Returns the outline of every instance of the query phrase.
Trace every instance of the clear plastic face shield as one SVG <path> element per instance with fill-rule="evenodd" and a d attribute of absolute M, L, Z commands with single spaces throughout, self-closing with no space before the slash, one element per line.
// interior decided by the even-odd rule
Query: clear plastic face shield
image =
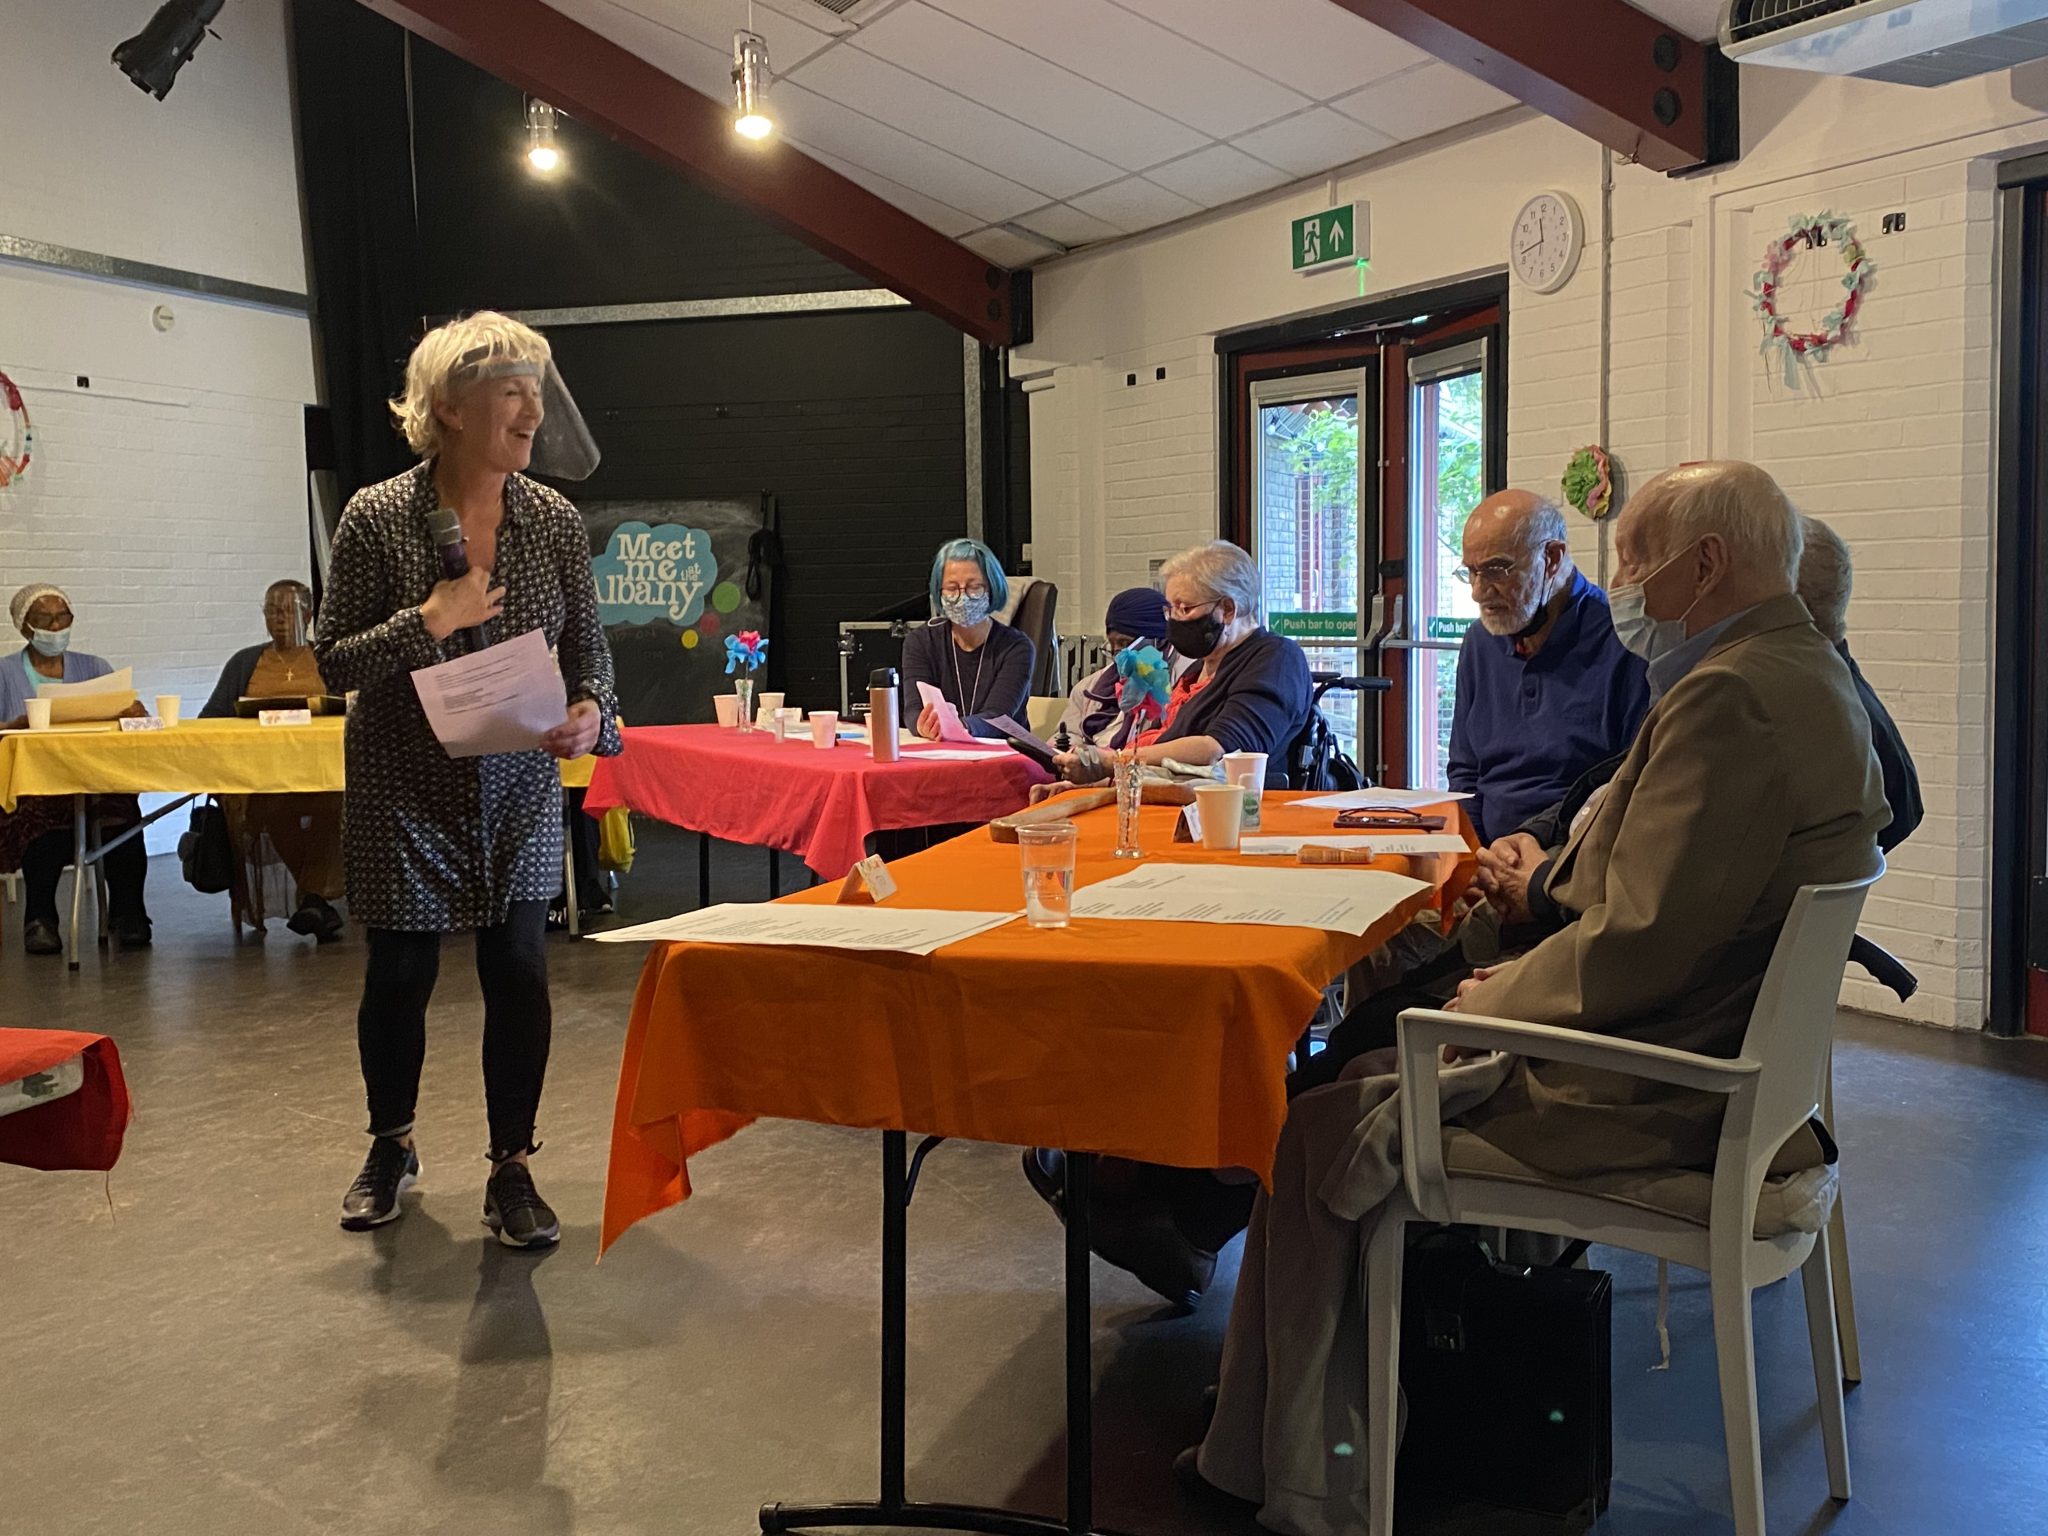
<path fill-rule="evenodd" d="M 294 650 L 306 646 L 311 617 L 311 594 L 293 584 L 273 587 L 266 595 L 264 605 L 265 623 L 274 643 L 281 649 Z"/>
<path fill-rule="evenodd" d="M 553 478 L 575 481 L 585 480 L 598 466 L 602 457 L 583 417 L 552 359 L 542 363 L 505 357 L 486 347 L 467 353 L 449 377 L 450 389 L 460 390 L 475 382 L 521 377 L 539 380 L 543 418 L 534 435 L 529 472 Z"/>

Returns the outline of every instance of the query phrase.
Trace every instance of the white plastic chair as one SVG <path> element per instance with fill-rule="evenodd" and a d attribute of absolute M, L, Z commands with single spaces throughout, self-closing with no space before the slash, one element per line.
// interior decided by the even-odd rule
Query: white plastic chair
<path fill-rule="evenodd" d="M 1797 1271 L 1801 1272 L 1831 1495 L 1850 1498 L 1841 1363 L 1828 1244 L 1805 1232 L 1757 1239 L 1753 1234 L 1761 1187 L 1774 1154 L 1815 1112 L 1827 1088 L 1832 1034 L 1847 950 L 1872 878 L 1799 890 L 1780 933 L 1738 1057 L 1724 1059 L 1570 1029 L 1431 1010 L 1409 1010 L 1398 1020 L 1405 1199 L 1397 1191 L 1366 1253 L 1369 1516 L 1370 1536 L 1388 1536 L 1392 1530 L 1402 1273 L 1409 1220 L 1516 1228 L 1621 1247 L 1708 1272 L 1737 1536 L 1764 1536 L 1765 1523 L 1750 1292 Z M 1443 1045 L 1497 1049 L 1727 1096 L 1713 1173 L 1698 1173 L 1706 1224 L 1569 1182 L 1446 1171 L 1437 1066 Z"/>

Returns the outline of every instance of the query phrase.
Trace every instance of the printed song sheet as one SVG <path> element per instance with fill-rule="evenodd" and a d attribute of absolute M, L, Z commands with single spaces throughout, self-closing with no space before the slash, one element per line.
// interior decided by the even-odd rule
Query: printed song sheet
<path fill-rule="evenodd" d="M 725 944 L 811 947 L 929 955 L 940 948 L 1014 921 L 1018 913 L 1007 913 L 789 904 L 723 903 L 668 919 L 589 935 L 600 942 L 684 941 Z"/>
<path fill-rule="evenodd" d="M 1364 849 L 1376 854 L 1401 855 L 1420 855 L 1465 852 L 1467 845 L 1462 837 L 1446 833 L 1422 834 L 1339 834 L 1272 836 L 1250 835 L 1240 838 L 1239 853 L 1253 856 L 1295 856 L 1303 846 Z"/>
<path fill-rule="evenodd" d="M 1430 888 L 1428 882 L 1376 870 L 1258 869 L 1240 866 L 1163 864 L 1137 870 L 1074 892 L 1072 914 L 1077 917 L 1310 927 L 1361 935 L 1407 897 Z"/>
<path fill-rule="evenodd" d="M 478 652 L 411 673 L 431 730 L 452 759 L 533 750 L 545 732 L 563 723 L 567 712 L 565 687 L 542 632 L 536 629 Z"/>
<path fill-rule="evenodd" d="M 928 682 L 918 681 L 921 703 L 935 711 L 940 725 L 940 740 L 951 742 L 973 742 L 977 739 L 965 728 L 957 708 L 945 698 L 938 688 Z"/>
<path fill-rule="evenodd" d="M 1383 787 L 1333 793 L 1294 801 L 1294 805 L 1310 808 L 1347 809 L 1372 808 L 1399 809 L 1414 809 L 1473 798 L 1468 792 L 1455 792 L 1444 790 L 1421 790 Z"/>
<path fill-rule="evenodd" d="M 112 720 L 136 703 L 137 696 L 133 685 L 131 668 L 122 668 L 98 678 L 75 683 L 44 681 L 38 683 L 36 697 L 52 701 L 51 718 L 53 724 L 75 723 Z"/>

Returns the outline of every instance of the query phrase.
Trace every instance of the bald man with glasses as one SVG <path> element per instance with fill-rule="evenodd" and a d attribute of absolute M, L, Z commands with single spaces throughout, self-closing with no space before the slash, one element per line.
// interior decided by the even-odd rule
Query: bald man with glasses
<path fill-rule="evenodd" d="M 1611 623 L 1605 594 L 1577 570 L 1568 552 L 1564 515 L 1555 504 L 1529 490 L 1507 490 L 1488 497 L 1473 510 L 1464 528 L 1462 578 L 1469 582 L 1479 615 L 1460 648 L 1447 774 L 1450 788 L 1473 796 L 1465 805 L 1483 841 L 1492 840 L 1553 803 L 1589 768 L 1627 747 L 1650 702 L 1644 664 L 1621 647 Z"/>

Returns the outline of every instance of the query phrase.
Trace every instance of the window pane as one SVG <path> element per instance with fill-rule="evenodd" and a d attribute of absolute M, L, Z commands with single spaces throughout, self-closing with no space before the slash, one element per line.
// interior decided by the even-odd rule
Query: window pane
<path fill-rule="evenodd" d="M 1267 613 L 1355 614 L 1359 587 L 1358 464 L 1358 397 L 1349 394 L 1261 407 L 1258 423 L 1257 547 Z"/>
<path fill-rule="evenodd" d="M 1475 371 L 1415 386 L 1411 401 L 1413 426 L 1410 550 L 1411 635 L 1417 643 L 1454 646 L 1478 613 L 1468 586 L 1454 574 L 1462 562 L 1462 537 L 1466 520 L 1484 494 L 1485 409 L 1483 375 Z M 1419 649 L 1413 653 L 1410 723 L 1410 783 L 1435 786 L 1445 783 L 1456 668 L 1456 649 Z"/>

